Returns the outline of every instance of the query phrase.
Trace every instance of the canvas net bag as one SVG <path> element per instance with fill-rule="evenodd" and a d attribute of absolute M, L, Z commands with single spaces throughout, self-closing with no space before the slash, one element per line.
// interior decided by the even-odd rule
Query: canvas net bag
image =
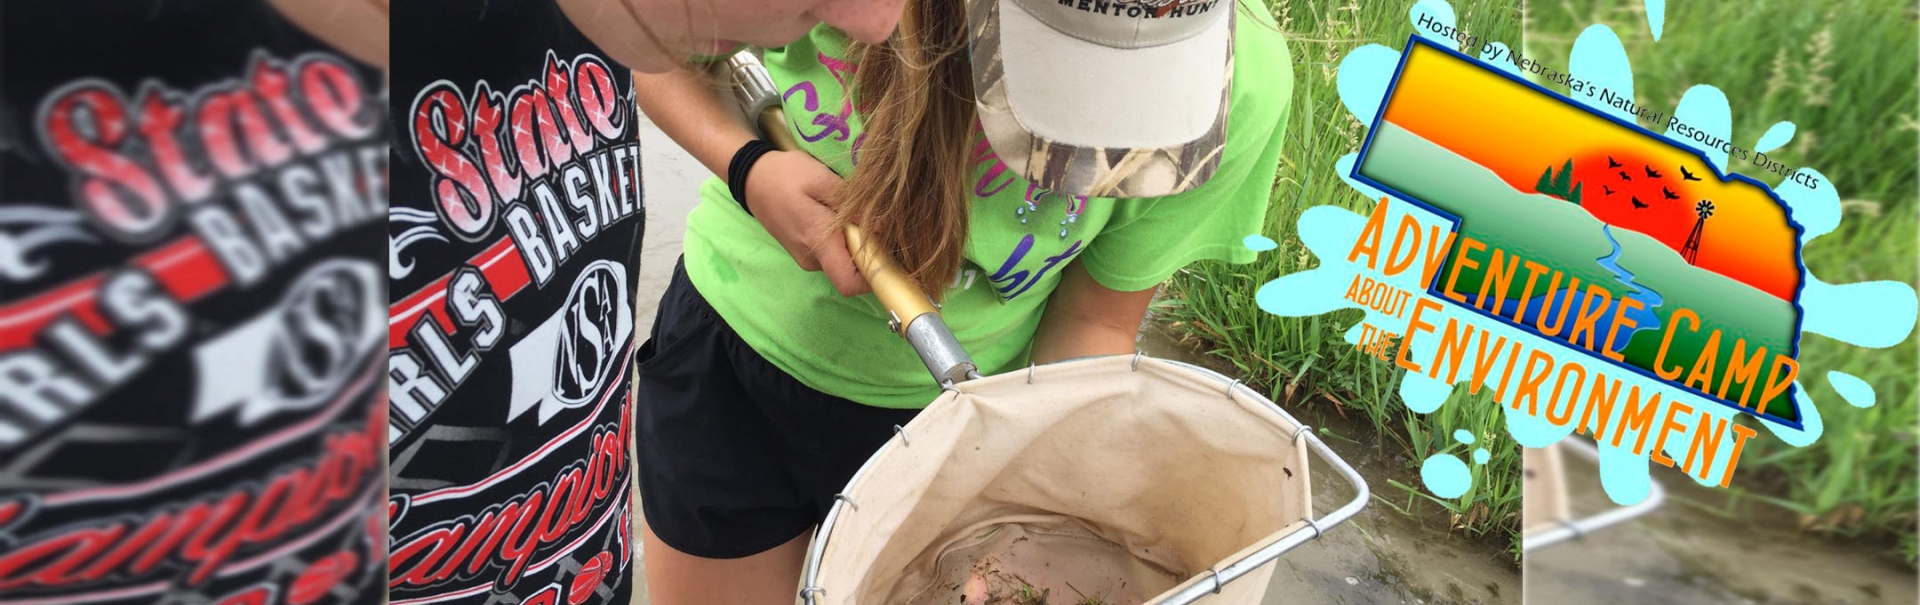
<path fill-rule="evenodd" d="M 1523 535 L 1535 535 L 1558 527 L 1572 519 L 1560 444 L 1556 443 L 1545 448 L 1523 448 L 1523 516 Z"/>
<path fill-rule="evenodd" d="M 1023 604 L 1041 594 L 1053 605 L 1084 603 L 1165 603 L 1176 589 L 1200 586 L 1208 591 L 1197 603 L 1258 604 L 1271 577 L 1272 558 L 1220 587 L 1213 576 L 1287 535 L 1308 530 L 1311 513 L 1307 453 L 1311 435 L 1267 400 L 1215 373 L 1181 363 L 1117 355 L 1048 365 L 952 386 L 873 456 L 853 480 L 815 538 L 802 593 L 813 604 L 953 604 L 982 587 L 1000 603 Z"/>

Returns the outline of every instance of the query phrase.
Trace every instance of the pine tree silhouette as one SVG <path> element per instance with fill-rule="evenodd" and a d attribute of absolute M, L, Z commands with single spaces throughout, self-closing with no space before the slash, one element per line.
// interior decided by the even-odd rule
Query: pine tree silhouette
<path fill-rule="evenodd" d="M 1579 204 L 1582 189 L 1580 185 L 1572 182 L 1573 163 L 1569 158 L 1557 174 L 1553 167 L 1546 168 L 1535 186 L 1536 191 L 1557 198 Z"/>

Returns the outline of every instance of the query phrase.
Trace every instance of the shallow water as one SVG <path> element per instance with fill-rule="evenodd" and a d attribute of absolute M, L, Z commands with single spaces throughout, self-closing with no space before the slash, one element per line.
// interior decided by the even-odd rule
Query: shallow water
<path fill-rule="evenodd" d="M 1370 425 L 1347 421 L 1321 407 L 1282 404 L 1300 421 L 1359 443 L 1321 436 L 1324 441 L 1361 474 L 1376 497 L 1359 515 L 1280 558 L 1264 603 L 1269 604 L 1520 604 L 1520 572 L 1500 543 L 1447 534 L 1443 518 L 1428 522 L 1398 513 L 1378 499 L 1390 498 L 1404 506 L 1407 493 L 1387 483 L 1390 478 L 1414 486 L 1419 480 L 1400 452 L 1399 444 L 1377 440 Z M 1172 336 L 1167 328 L 1151 323 L 1142 331 L 1138 347 L 1148 355 L 1202 365 L 1226 375 L 1235 375 L 1231 365 L 1199 353 Z M 1316 514 L 1332 511 L 1354 495 L 1337 473 L 1315 466 L 1313 491 Z M 1445 514 L 1429 502 L 1420 511 Z"/>

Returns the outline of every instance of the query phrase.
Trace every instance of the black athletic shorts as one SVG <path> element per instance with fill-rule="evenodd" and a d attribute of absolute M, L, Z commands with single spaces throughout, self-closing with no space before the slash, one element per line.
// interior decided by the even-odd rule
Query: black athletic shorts
<path fill-rule="evenodd" d="M 906 424 L 918 412 L 867 406 L 810 389 L 759 355 L 732 330 L 688 280 L 682 262 L 677 262 L 670 283 L 662 296 L 650 338 L 636 353 L 635 444 L 642 509 L 649 528 L 664 542 L 678 551 L 706 558 L 738 558 L 760 553 L 789 541 L 822 521 L 837 495 L 867 458 L 893 435 L 893 426 Z"/>

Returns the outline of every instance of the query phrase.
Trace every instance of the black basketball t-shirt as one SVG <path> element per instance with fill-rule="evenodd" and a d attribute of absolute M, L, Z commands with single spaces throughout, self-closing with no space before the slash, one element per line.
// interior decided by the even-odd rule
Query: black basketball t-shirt
<path fill-rule="evenodd" d="M 628 431 L 629 362 L 635 339 L 633 309 L 643 221 L 636 119 L 630 72 L 605 57 L 573 27 L 552 0 L 411 0 L 393 4 L 391 116 L 395 133 L 389 237 L 389 340 L 391 531 L 390 587 L 393 603 L 625 604 L 632 589 Z"/>
<path fill-rule="evenodd" d="M 385 572 L 383 439 L 388 429 L 379 349 L 385 281 L 381 279 L 389 138 L 383 75 L 312 38 L 260 0 L 6 1 L 0 47 L 5 79 L 0 95 L 0 604 L 73 603 L 264 605 L 379 602 Z"/>

